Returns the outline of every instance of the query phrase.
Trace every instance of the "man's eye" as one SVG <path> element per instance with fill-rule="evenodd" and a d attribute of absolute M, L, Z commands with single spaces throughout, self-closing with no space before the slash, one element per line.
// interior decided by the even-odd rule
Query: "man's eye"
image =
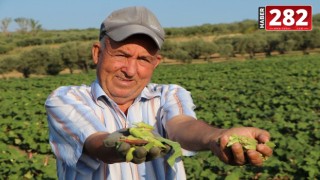
<path fill-rule="evenodd" d="M 140 57 L 142 58 L 138 58 L 141 60 L 147 62 L 151 62 L 151 59 L 147 57 Z"/>
<path fill-rule="evenodd" d="M 128 57 L 124 54 L 117 54 L 113 55 L 117 58 L 122 59 L 124 59 Z"/>
<path fill-rule="evenodd" d="M 115 56 L 122 57 L 127 57 L 123 54 L 115 54 Z"/>

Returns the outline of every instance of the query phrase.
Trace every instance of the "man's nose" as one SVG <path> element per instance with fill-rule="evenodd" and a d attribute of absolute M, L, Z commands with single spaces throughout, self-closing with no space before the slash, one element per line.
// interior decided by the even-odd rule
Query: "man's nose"
<path fill-rule="evenodd" d="M 134 76 L 136 74 L 137 68 L 137 60 L 134 58 L 127 58 L 126 62 L 123 68 L 122 69 L 123 73 L 124 71 L 126 75 L 130 77 Z"/>

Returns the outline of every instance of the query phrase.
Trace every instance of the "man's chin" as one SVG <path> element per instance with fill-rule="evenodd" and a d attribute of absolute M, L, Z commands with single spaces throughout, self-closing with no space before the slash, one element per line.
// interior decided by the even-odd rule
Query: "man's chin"
<path fill-rule="evenodd" d="M 116 99 L 126 99 L 130 100 L 131 99 L 135 99 L 134 94 L 134 92 L 119 92 L 117 93 L 113 93 L 111 94 L 111 98 Z"/>

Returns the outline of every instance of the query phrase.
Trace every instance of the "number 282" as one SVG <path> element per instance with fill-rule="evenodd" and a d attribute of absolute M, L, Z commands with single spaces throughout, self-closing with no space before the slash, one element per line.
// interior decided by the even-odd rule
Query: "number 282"
<path fill-rule="evenodd" d="M 272 9 L 271 11 L 270 9 L 270 14 L 275 14 L 274 18 L 269 22 L 269 25 L 272 26 L 282 26 L 282 22 L 284 26 L 290 26 L 294 25 L 299 26 L 308 26 L 308 22 L 305 21 L 308 15 L 308 12 L 304 9 L 299 9 L 295 11 L 291 9 L 285 9 L 283 12 L 283 18 L 281 23 L 281 11 L 278 9 Z M 300 18 L 296 21 L 295 20 L 293 16 L 296 14 L 294 13 L 301 14 L 302 14 Z"/>

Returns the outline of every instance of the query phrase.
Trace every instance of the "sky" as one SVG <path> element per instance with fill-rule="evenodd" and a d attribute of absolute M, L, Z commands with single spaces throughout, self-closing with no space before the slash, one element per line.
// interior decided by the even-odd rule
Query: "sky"
<path fill-rule="evenodd" d="M 42 25 L 43 29 L 52 30 L 80 29 L 95 28 L 99 28 L 102 21 L 114 10 L 129 6 L 144 6 L 151 10 L 158 18 L 163 27 L 185 27 L 206 24 L 232 23 L 250 19 L 258 19 L 258 7 L 269 5 L 311 5 L 313 14 L 320 13 L 320 0 L 215 0 L 128 0 L 0 0 L 0 20 L 8 17 L 14 19 L 20 17 L 28 18 L 36 20 Z M 18 27 L 12 22 L 8 30 L 13 31 Z"/>

